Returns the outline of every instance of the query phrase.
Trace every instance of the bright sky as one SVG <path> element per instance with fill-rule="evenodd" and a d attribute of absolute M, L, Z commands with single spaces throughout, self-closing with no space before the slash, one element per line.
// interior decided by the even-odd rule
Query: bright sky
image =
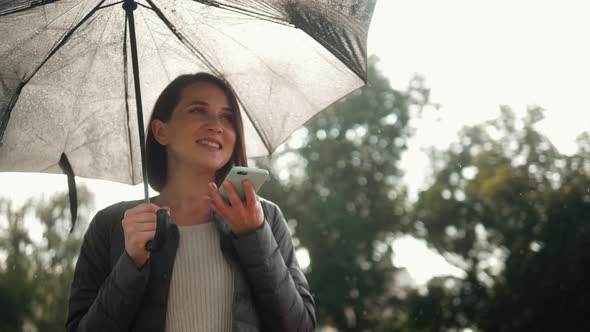
<path fill-rule="evenodd" d="M 587 96 L 590 86 L 590 45 L 587 41 L 590 23 L 587 17 L 590 7 L 585 1 L 502 0 L 497 1 L 450 0 L 446 1 L 406 0 L 378 0 L 369 37 L 369 53 L 378 55 L 381 59 L 380 66 L 395 89 L 404 89 L 414 73 L 422 74 L 431 90 L 432 100 L 443 106 L 437 111 L 431 110 L 426 112 L 423 119 L 412 122 L 417 129 L 417 136 L 409 143 L 410 149 L 401 161 L 406 173 L 406 181 L 413 193 L 423 185 L 429 161 L 421 149 L 429 146 L 446 147 L 455 137 L 457 130 L 463 125 L 474 124 L 497 116 L 500 104 L 510 105 L 516 112 L 523 114 L 528 105 L 539 105 L 547 109 L 546 119 L 538 126 L 564 153 L 575 152 L 575 137 L 583 131 L 590 130 L 590 100 Z M 441 257 L 429 251 L 424 242 L 408 237 L 404 237 L 394 242 L 395 255 L 394 262 L 397 266 L 404 266 L 420 285 L 434 275 L 444 273 L 460 275 L 459 271 L 448 266 Z M 65 176 L 55 175 L 0 173 L 0 197 L 11 197 L 18 205 L 30 196 L 67 190 Z M 97 209 L 121 200 L 136 199 L 143 196 L 141 186 L 132 187 L 103 181 L 78 179 L 78 183 L 85 183 L 95 192 Z M 303 250 L 298 253 L 303 264 L 309 259 Z"/>

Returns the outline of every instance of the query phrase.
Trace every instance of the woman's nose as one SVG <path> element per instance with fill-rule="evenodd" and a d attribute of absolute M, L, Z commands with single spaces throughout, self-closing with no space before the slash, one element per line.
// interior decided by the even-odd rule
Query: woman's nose
<path fill-rule="evenodd" d="M 209 117 L 207 120 L 207 130 L 213 132 L 217 133 L 221 133 L 223 131 L 223 127 L 221 121 L 221 120 L 216 117 Z"/>

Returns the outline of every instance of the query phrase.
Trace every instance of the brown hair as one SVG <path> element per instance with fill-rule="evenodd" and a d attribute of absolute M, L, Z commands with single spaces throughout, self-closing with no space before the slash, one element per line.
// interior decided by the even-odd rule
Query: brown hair
<path fill-rule="evenodd" d="M 229 83 L 223 79 L 207 73 L 202 72 L 194 74 L 182 75 L 173 80 L 161 93 L 156 102 L 149 123 L 146 141 L 146 151 L 148 175 L 148 181 L 151 187 L 160 193 L 165 184 L 167 176 L 167 157 L 166 148 L 159 143 L 155 138 L 151 127 L 152 121 L 157 120 L 168 123 L 179 100 L 182 90 L 189 85 L 194 83 L 203 82 L 211 83 L 221 88 L 227 97 L 230 107 L 234 113 L 233 119 L 236 136 L 236 142 L 229 162 L 216 172 L 215 177 L 215 182 L 219 186 L 229 171 L 234 166 L 247 166 L 247 159 L 244 139 L 243 124 L 239 107 L 236 95 Z"/>

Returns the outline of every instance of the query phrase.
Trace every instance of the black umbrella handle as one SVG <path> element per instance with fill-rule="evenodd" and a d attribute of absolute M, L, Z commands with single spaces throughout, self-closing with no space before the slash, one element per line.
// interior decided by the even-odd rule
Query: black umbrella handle
<path fill-rule="evenodd" d="M 166 240 L 166 236 L 170 222 L 171 217 L 169 211 L 164 209 L 157 210 L 157 220 L 156 231 L 153 240 L 147 241 L 145 247 L 147 251 L 154 252 L 159 250 L 164 244 Z"/>

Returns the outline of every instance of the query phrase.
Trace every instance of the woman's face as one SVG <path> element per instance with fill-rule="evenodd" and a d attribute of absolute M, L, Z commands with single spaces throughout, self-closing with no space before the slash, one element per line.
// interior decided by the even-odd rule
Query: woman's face
<path fill-rule="evenodd" d="M 234 112 L 231 108 L 227 97 L 221 88 L 214 84 L 206 82 L 197 82 L 186 86 L 181 92 L 179 101 L 174 109 L 170 120 L 166 123 L 155 119 L 153 129 L 155 137 L 159 142 L 166 147 L 169 160 L 176 164 L 186 164 L 190 167 L 196 167 L 213 173 L 225 165 L 231 158 L 236 141 L 236 133 L 234 125 Z"/>

